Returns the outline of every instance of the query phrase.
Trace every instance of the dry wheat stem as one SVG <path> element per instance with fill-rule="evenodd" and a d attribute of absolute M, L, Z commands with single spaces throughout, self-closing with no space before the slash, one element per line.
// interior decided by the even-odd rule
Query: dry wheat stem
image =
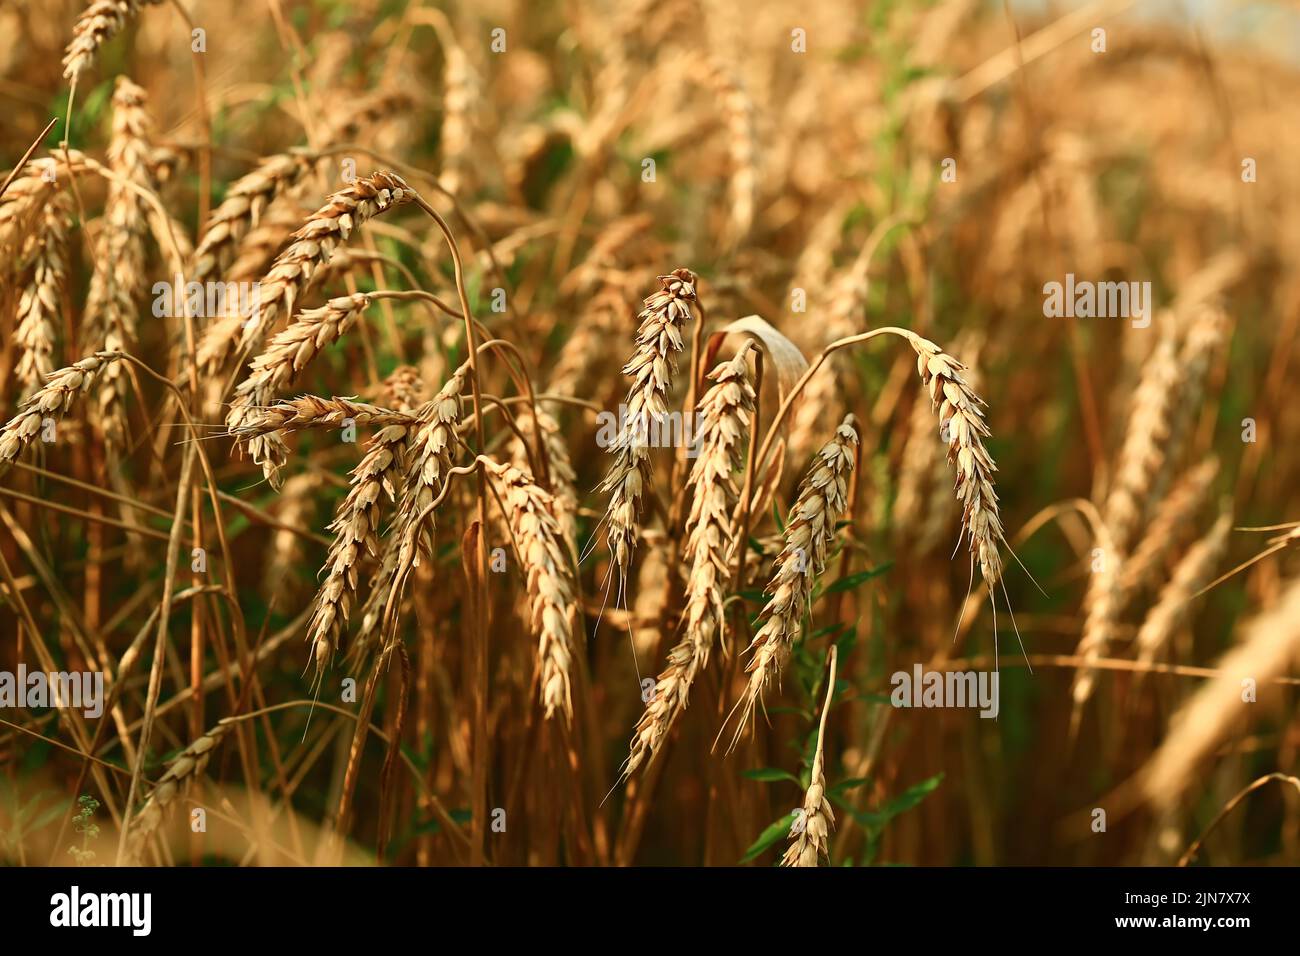
<path fill-rule="evenodd" d="M 668 664 L 656 681 L 653 694 L 635 730 L 624 772 L 629 776 L 646 760 L 653 757 L 678 716 L 686 709 L 691 688 L 707 664 L 716 637 L 724 631 L 724 603 L 729 587 L 737 531 L 730 517 L 738 496 L 734 475 L 740 463 L 741 446 L 749 432 L 756 397 L 748 362 L 753 343 L 747 340 L 732 360 L 722 362 L 707 376 L 714 384 L 705 392 L 698 406 L 700 419 L 698 455 L 688 481 L 693 503 L 687 519 L 684 559 L 688 566 L 682 639 L 668 653 Z"/>
<path fill-rule="evenodd" d="M 750 676 L 747 686 L 736 706 L 741 714 L 730 749 L 734 747 L 766 689 L 776 682 L 800 632 L 803 614 L 810 604 L 814 582 L 825 566 L 827 551 L 835 536 L 836 524 L 847 508 L 848 481 L 854 465 L 858 440 L 855 417 L 849 414 L 838 427 L 833 438 L 819 451 L 804 479 L 784 532 L 784 547 L 776 561 L 775 572 L 765 591 L 769 598 L 758 618 L 760 625 L 749 648 L 751 657 L 746 669 Z"/>

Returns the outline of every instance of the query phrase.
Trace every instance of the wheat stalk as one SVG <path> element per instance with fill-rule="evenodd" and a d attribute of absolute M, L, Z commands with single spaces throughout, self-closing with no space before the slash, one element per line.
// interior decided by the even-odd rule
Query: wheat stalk
<path fill-rule="evenodd" d="M 824 757 L 824 739 L 827 720 L 831 707 L 835 689 L 837 664 L 837 647 L 833 644 L 830 649 L 826 696 L 821 715 L 808 788 L 803 803 L 801 820 L 792 827 L 790 836 L 792 841 L 782 858 L 781 865 L 788 867 L 817 867 L 822 857 L 829 859 L 828 830 L 835 825 L 833 810 L 825 794 Z"/>
<path fill-rule="evenodd" d="M 1070 729 L 1071 739 L 1077 733 L 1084 706 L 1091 696 L 1095 684 L 1096 670 L 1089 664 L 1105 655 L 1113 638 L 1120 610 L 1121 594 L 1120 587 L 1123 559 L 1107 526 L 1099 521 L 1095 528 L 1096 559 L 1100 558 L 1100 567 L 1093 566 L 1084 600 L 1085 615 L 1080 640 L 1076 654 L 1085 659 L 1085 665 L 1076 671 L 1072 687 L 1072 711 Z"/>
<path fill-rule="evenodd" d="M 629 776 L 646 760 L 652 758 L 679 715 L 687 708 L 690 689 L 707 664 L 716 637 L 724 628 L 724 600 L 729 588 L 736 531 L 731 516 L 738 494 L 733 475 L 739 464 L 740 447 L 750 428 L 756 398 L 748 363 L 753 342 L 746 342 L 733 359 L 720 363 L 707 377 L 714 383 L 699 401 L 699 453 L 688 480 L 693 504 L 687 520 L 684 559 L 688 566 L 682 639 L 669 651 L 667 666 L 658 677 L 650 700 L 636 728 L 624 773 Z"/>
<path fill-rule="evenodd" d="M 1163 498 L 1145 531 L 1125 561 L 1121 583 L 1125 605 L 1140 590 L 1148 585 L 1160 571 L 1167 555 L 1182 536 L 1182 530 L 1191 522 L 1204 500 L 1217 474 L 1219 466 L 1217 458 L 1210 457 L 1182 475 L 1168 495 Z"/>
<path fill-rule="evenodd" d="M 530 622 L 538 641 L 537 669 L 540 701 L 548 720 L 559 710 L 566 723 L 572 718 L 572 686 L 575 654 L 574 624 L 577 612 L 577 585 L 565 545 L 553 496 L 538 485 L 528 473 L 516 467 L 480 459 L 502 487 L 507 518 L 526 577 L 530 606 Z"/>
<path fill-rule="evenodd" d="M 146 98 L 144 90 L 124 76 L 118 76 L 113 97 L 113 131 L 108 153 L 110 169 L 121 179 L 110 181 L 106 203 L 106 222 L 87 298 L 83 347 L 107 351 L 124 351 L 136 338 L 137 301 L 146 283 L 145 271 L 148 224 L 146 201 L 131 186 L 147 190 L 153 188 L 148 159 L 152 122 L 145 108 Z M 115 365 L 106 370 L 97 395 L 100 421 L 107 449 L 116 456 L 125 445 L 127 417 L 124 402 L 127 380 L 125 366 Z"/>
<path fill-rule="evenodd" d="M 291 383 L 323 349 L 343 337 L 373 300 L 370 294 L 359 293 L 330 299 L 324 306 L 298 313 L 296 320 L 275 335 L 264 352 L 251 362 L 247 376 L 236 388 L 226 422 L 234 434 L 247 419 L 251 409 L 269 404 L 280 390 Z M 286 448 L 275 432 L 249 439 L 248 447 L 255 460 L 263 464 L 264 475 L 274 488 L 280 485 L 280 470 Z"/>
<path fill-rule="evenodd" d="M 675 374 L 675 355 L 683 349 L 683 328 L 691 316 L 690 303 L 696 301 L 696 275 L 686 269 L 678 269 L 669 275 L 659 277 L 662 288 L 644 300 L 634 353 L 623 369 L 623 374 L 634 378 L 625 400 L 626 421 L 610 450 L 615 459 L 600 489 L 610 495 L 605 517 L 608 523 L 607 538 L 613 567 L 624 582 L 636 543 L 639 527 L 639 512 L 646 485 L 652 478 L 650 457 L 645 438 L 645 430 L 651 421 L 667 412 L 666 398 Z"/>
<path fill-rule="evenodd" d="M 836 524 L 847 508 L 848 481 L 855 462 L 856 448 L 859 440 L 854 415 L 847 415 L 830 441 L 818 453 L 803 480 L 784 533 L 784 546 L 777 558 L 774 573 L 765 591 L 770 597 L 759 616 L 760 626 L 750 645 L 749 680 L 737 707 L 742 712 L 732 748 L 751 716 L 765 689 L 777 681 L 801 628 L 802 615 L 810 603 L 814 581 L 824 568 L 828 546 L 834 541 Z"/>
<path fill-rule="evenodd" d="M 416 197 L 400 176 L 380 171 L 335 193 L 294 236 L 294 242 L 281 254 L 258 286 L 258 306 L 256 314 L 245 324 L 239 344 L 240 356 L 255 352 L 267 330 L 276 324 L 281 312 L 292 317 L 295 302 L 305 290 L 318 269 L 328 263 L 334 247 L 348 238 L 353 230 L 377 214 Z M 199 349 L 199 362 L 209 374 L 217 378 L 233 343 L 233 327 L 228 323 L 220 323 L 210 326 Z M 278 471 L 288 452 L 282 443 L 273 435 L 249 441 L 247 449 L 254 462 L 263 466 L 264 475 L 274 486 L 278 481 Z M 232 432 L 240 428 L 249 409 L 246 400 L 261 379 L 256 361 L 250 375 L 254 385 L 242 383 L 227 415 L 227 425 Z"/>

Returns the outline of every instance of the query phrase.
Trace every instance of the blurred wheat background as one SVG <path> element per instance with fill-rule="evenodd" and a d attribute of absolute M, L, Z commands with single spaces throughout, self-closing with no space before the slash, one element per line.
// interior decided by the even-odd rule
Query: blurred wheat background
<path fill-rule="evenodd" d="M 70 709 L 0 707 L 0 860 L 8 864 L 703 865 L 1285 864 L 1299 863 L 1300 408 L 1289 390 L 1300 332 L 1300 12 L 1292 3 L 982 3 L 971 0 L 514 2 L 9 0 L 0 5 L 0 165 L 13 173 L 0 202 L 0 669 L 102 672 L 107 708 L 97 720 Z M 891 675 L 915 668 L 999 673 L 999 712 L 893 707 Z M 1151 321 L 1045 314 L 1044 286 L 1078 280 L 1151 283 Z M 618 408 L 701 411 L 699 455 L 600 436 Z M 260 319 L 160 290 L 176 280 L 257 288 Z"/>

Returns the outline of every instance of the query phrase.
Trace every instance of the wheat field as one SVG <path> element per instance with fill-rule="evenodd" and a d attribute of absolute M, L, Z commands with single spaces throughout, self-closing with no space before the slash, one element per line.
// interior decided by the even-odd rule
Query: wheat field
<path fill-rule="evenodd" d="M 1300 409 L 1287 388 L 1300 360 L 1300 195 L 1292 175 L 1300 60 L 1280 42 L 1300 16 L 1289 4 L 984 3 L 968 0 L 440 2 L 340 0 L 13 0 L 0 6 L 0 422 L 0 863 L 11 865 L 501 866 L 1268 865 L 1300 863 Z"/>

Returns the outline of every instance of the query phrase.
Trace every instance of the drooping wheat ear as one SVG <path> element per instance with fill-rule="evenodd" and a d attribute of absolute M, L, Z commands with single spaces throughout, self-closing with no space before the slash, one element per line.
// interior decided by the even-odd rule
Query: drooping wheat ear
<path fill-rule="evenodd" d="M 299 395 L 299 398 L 286 398 L 264 408 L 257 408 L 255 415 L 248 416 L 248 421 L 231 434 L 241 440 L 275 432 L 301 432 L 309 428 L 342 428 L 350 422 L 358 428 L 386 428 L 390 425 L 416 425 L 416 416 L 406 412 L 355 401 L 350 398 L 322 398 L 318 395 Z"/>
<path fill-rule="evenodd" d="M 948 445 L 948 461 L 956 470 L 955 491 L 962 508 L 962 529 L 973 561 L 977 559 L 982 575 L 991 590 L 1003 574 L 1000 550 L 1005 540 L 993 475 L 998 470 L 983 441 L 989 434 L 982 409 L 987 406 L 960 374 L 967 368 L 934 343 L 914 335 L 909 337 L 918 358 L 918 372 L 931 397 L 932 406 L 937 410 L 941 433 Z"/>
<path fill-rule="evenodd" d="M 83 359 L 72 365 L 58 370 L 47 377 L 45 385 L 20 404 L 17 414 L 0 429 L 0 476 L 9 466 L 46 426 L 46 419 L 55 424 L 66 415 L 77 395 L 87 391 L 97 375 L 120 358 L 119 354 L 101 352 Z"/>
<path fill-rule="evenodd" d="M 830 659 L 826 696 L 819 724 L 813 762 L 810 771 L 810 784 L 805 794 L 801 816 L 792 827 L 790 835 L 792 842 L 783 856 L 781 865 L 788 867 L 817 867 L 824 856 L 829 863 L 829 831 L 834 825 L 833 810 L 825 794 L 824 755 L 824 739 L 827 720 L 835 690 L 837 657 L 837 648 L 832 644 L 829 655 Z"/>
<path fill-rule="evenodd" d="M 784 546 L 776 561 L 775 572 L 765 591 L 770 597 L 759 616 L 760 626 L 750 646 L 749 682 L 737 706 L 742 712 L 732 745 L 733 749 L 767 687 L 776 683 L 801 629 L 802 617 L 810 602 L 814 581 L 824 568 L 828 548 L 835 538 L 836 524 L 847 508 L 848 481 L 854 466 L 858 437 L 855 418 L 850 413 L 838 427 L 833 438 L 819 451 L 802 483 L 784 533 Z"/>
<path fill-rule="evenodd" d="M 239 429 L 231 434 L 237 438 L 246 439 L 277 432 L 294 432 L 309 429 L 324 429 L 341 428 L 350 423 L 360 427 L 387 427 L 393 425 L 407 426 L 417 424 L 416 415 L 339 397 L 327 398 L 311 395 L 305 395 L 294 399 L 281 400 L 264 408 L 257 409 Z"/>
<path fill-rule="evenodd" d="M 177 797 L 183 794 L 204 771 L 216 746 L 234 726 L 235 719 L 224 718 L 200 737 L 191 743 L 168 765 L 168 769 L 151 792 L 138 813 L 131 819 L 130 830 L 126 842 L 126 858 L 138 862 L 149 838 L 157 831 Z"/>
<path fill-rule="evenodd" d="M 93 0 L 79 18 L 74 28 L 74 33 L 63 58 L 64 78 L 73 82 L 90 65 L 101 46 L 107 42 L 123 29 L 128 21 L 138 15 L 140 6 L 158 4 L 163 0 Z"/>
<path fill-rule="evenodd" d="M 699 401 L 698 455 L 689 478 L 692 503 L 686 526 L 685 560 L 689 566 L 682 637 L 669 653 L 667 666 L 658 677 L 651 698 L 635 730 L 624 774 L 629 775 L 654 754 L 678 717 L 686 708 L 693 683 L 706 666 L 715 640 L 724 628 L 724 601 L 729 589 L 736 529 L 730 517 L 738 494 L 733 476 L 739 464 L 742 445 L 750 430 L 755 397 L 748 361 L 753 342 L 746 342 L 733 359 L 720 363 L 708 376 L 714 383 Z"/>
<path fill-rule="evenodd" d="M 416 194 L 402 178 L 391 172 L 381 171 L 352 183 L 336 193 L 293 234 L 291 244 L 281 252 L 258 286 L 258 310 L 251 320 L 234 327 L 220 323 L 209 327 L 200 343 L 199 360 L 206 373 L 218 376 L 237 345 L 241 357 L 251 355 L 258 350 L 267 333 L 282 319 L 292 317 L 295 304 L 308 287 L 317 270 L 329 260 L 335 247 L 349 238 L 354 230 L 376 215 L 413 199 Z M 242 329 L 237 342 L 234 334 Z"/>
<path fill-rule="evenodd" d="M 66 277 L 67 234 L 71 223 L 71 198 L 66 191 L 60 190 L 54 194 L 42 212 L 39 228 L 31 238 L 31 277 L 22 294 L 17 308 L 15 338 L 21 350 L 15 375 L 23 386 L 23 397 L 30 395 L 55 368 L 54 361 L 61 296 Z"/>
<path fill-rule="evenodd" d="M 550 491 L 554 499 L 566 546 L 576 555 L 578 496 L 576 486 L 576 473 L 559 423 L 545 410 L 538 406 L 535 430 L 532 414 L 526 407 L 516 415 L 516 422 L 521 432 L 531 439 L 535 431 L 539 429 L 550 477 Z M 514 465 L 526 468 L 527 452 L 515 441 Z"/>
<path fill-rule="evenodd" d="M 891 516 L 892 529 L 900 544 L 915 554 L 924 554 L 937 547 L 950 530 L 957 512 L 955 499 L 941 492 L 948 478 L 948 451 L 945 434 L 936 432 L 932 403 L 928 394 L 919 394 L 912 406 L 907 431 L 907 438 L 898 472 L 897 492 Z M 978 390 L 980 383 L 974 364 L 983 344 L 982 335 L 964 330 L 957 340 L 955 353 L 964 356 L 968 363 L 964 377 L 971 390 Z"/>
<path fill-rule="evenodd" d="M 1198 763 L 1217 749 L 1234 722 L 1254 714 L 1258 706 L 1255 689 L 1260 691 L 1300 663 L 1300 579 L 1291 581 L 1276 604 L 1247 624 L 1241 641 L 1214 665 L 1215 673 L 1170 720 L 1169 731 L 1160 747 L 1141 772 L 1143 794 L 1149 802 L 1167 809 L 1179 800 L 1192 781 Z"/>
<path fill-rule="evenodd" d="M 332 298 L 322 307 L 300 312 L 294 321 L 275 335 L 264 351 L 252 361 L 248 375 L 236 388 L 227 417 L 227 425 L 233 435 L 247 420 L 258 415 L 258 409 L 271 403 L 278 392 L 290 384 L 324 348 L 343 337 L 373 300 L 367 293 Z M 287 456 L 287 447 L 278 435 L 273 432 L 248 438 L 247 448 L 254 460 L 262 465 L 264 475 L 273 488 L 279 488 L 281 467 Z"/>
<path fill-rule="evenodd" d="M 675 355 L 683 349 L 683 329 L 691 316 L 690 303 L 696 300 L 696 275 L 687 269 L 678 269 L 669 275 L 659 277 L 662 288 L 644 300 L 634 354 L 623 368 L 623 374 L 634 378 L 625 400 L 625 419 L 611 448 L 614 461 L 600 489 L 610 494 L 606 515 L 608 523 L 607 537 L 612 563 L 611 573 L 616 569 L 621 583 L 625 578 L 638 537 L 640 508 L 645 486 L 652 477 L 647 431 L 652 421 L 668 412 L 666 401 L 676 369 Z"/>
<path fill-rule="evenodd" d="M 1143 519 L 1156 477 L 1165 459 L 1165 445 L 1170 433 L 1171 406 L 1177 394 L 1180 372 L 1176 345 L 1172 335 L 1163 334 L 1144 367 L 1134 400 L 1116 471 L 1105 504 L 1103 515 L 1117 548 L 1126 553 Z"/>
<path fill-rule="evenodd" d="M 137 301 L 145 286 L 146 240 L 149 231 L 146 201 L 129 185 L 152 190 L 149 156 L 152 122 L 146 110 L 146 96 L 144 90 L 124 76 L 118 76 L 113 97 L 113 131 L 108 152 L 109 166 L 124 182 L 110 181 L 106 202 L 106 224 L 97 250 L 98 256 L 88 293 L 83 347 L 120 352 L 136 339 Z M 124 401 L 127 385 L 126 368 L 116 364 L 106 370 L 97 395 L 99 415 L 106 446 L 116 455 L 125 445 L 127 417 Z"/>
<path fill-rule="evenodd" d="M 1076 671 L 1072 689 L 1073 706 L 1070 729 L 1072 739 L 1077 731 L 1084 706 L 1091 696 L 1095 684 L 1096 670 L 1089 664 L 1105 655 L 1113 638 L 1119 612 L 1123 556 L 1116 547 L 1109 529 L 1103 522 L 1095 526 L 1095 548 L 1090 563 L 1091 573 L 1084 599 L 1085 616 L 1080 641 L 1076 654 L 1085 659 L 1085 664 Z"/>
<path fill-rule="evenodd" d="M 429 508 L 441 493 L 449 471 L 454 466 L 458 450 L 456 430 L 462 415 L 461 396 L 469 368 L 464 364 L 448 380 L 436 396 L 417 411 L 407 456 L 407 466 L 395 520 L 385 542 L 383 556 L 363 609 L 357 638 L 349 655 L 350 662 L 360 663 L 371 649 L 382 628 L 384 614 L 395 588 L 401 588 L 409 569 L 418 567 L 423 559 L 432 558 L 436 515 Z"/>
<path fill-rule="evenodd" d="M 1232 525 L 1232 514 L 1225 509 L 1207 534 L 1193 545 L 1178 563 L 1168 583 L 1162 591 L 1156 605 L 1151 609 L 1139 630 L 1135 641 L 1138 660 L 1145 663 L 1155 660 L 1170 636 L 1187 618 L 1194 596 L 1210 580 L 1227 544 Z"/>
<path fill-rule="evenodd" d="M 339 640 L 346 627 L 358 587 L 359 565 L 365 554 L 376 556 L 381 518 L 381 496 L 396 500 L 405 463 L 405 452 L 411 429 L 408 425 L 388 425 L 376 432 L 367 445 L 367 451 L 351 474 L 351 486 L 328 529 L 335 535 L 323 571 L 326 576 L 317 593 L 307 635 L 317 680 L 321 680 L 339 646 Z"/>
<path fill-rule="evenodd" d="M 501 486 L 509 525 L 526 575 L 531 621 L 538 643 L 537 665 L 540 703 L 548 720 L 558 711 L 567 723 L 573 717 L 571 688 L 577 650 L 574 633 L 577 589 L 570 556 L 566 551 L 553 496 L 538 485 L 527 472 L 514 466 L 488 462 L 486 466 Z"/>
<path fill-rule="evenodd" d="M 1183 474 L 1167 496 L 1162 499 L 1148 526 L 1125 562 L 1121 584 L 1125 606 L 1141 590 L 1151 584 L 1163 569 L 1166 557 L 1170 551 L 1183 537 L 1183 529 L 1188 526 L 1205 500 L 1219 469 L 1218 458 L 1211 456 Z"/>
<path fill-rule="evenodd" d="M 30 160 L 14 179 L 0 198 L 0 276 L 4 275 L 12 262 L 17 261 L 22 242 L 34 217 L 42 210 L 60 188 L 60 177 L 71 171 L 60 149 L 57 155 Z M 71 169 L 79 169 L 85 166 L 85 156 L 77 150 L 70 150 Z"/>
<path fill-rule="evenodd" d="M 291 152 L 274 155 L 262 160 L 257 168 L 232 184 L 223 201 L 211 215 L 194 254 L 189 276 L 191 280 L 200 282 L 223 276 L 234 259 L 244 239 L 259 223 L 263 214 L 271 203 L 299 183 L 311 167 L 307 155 Z"/>

